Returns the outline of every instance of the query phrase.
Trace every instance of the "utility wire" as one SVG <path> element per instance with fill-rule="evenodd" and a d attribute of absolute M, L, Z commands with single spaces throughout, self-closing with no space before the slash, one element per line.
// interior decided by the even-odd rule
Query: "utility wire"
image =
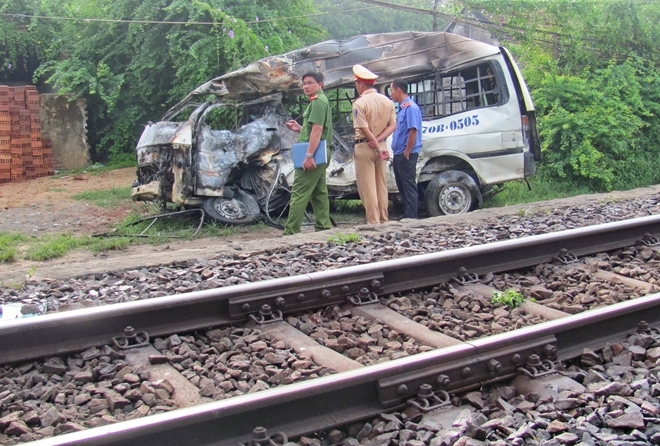
<path fill-rule="evenodd" d="M 523 27 L 509 24 L 495 23 L 482 16 L 482 14 L 475 14 L 475 11 L 470 11 L 477 17 L 455 16 L 428 9 L 415 8 L 382 0 L 357 0 L 364 3 L 373 4 L 386 8 L 402 10 L 409 12 L 425 14 L 440 17 L 450 22 L 469 25 L 489 31 L 498 31 L 504 34 L 510 34 L 511 32 L 524 33 L 529 31 L 540 34 L 544 34 L 551 37 L 571 37 L 570 35 L 561 32 L 538 28 L 530 29 Z M 530 40 L 553 45 L 557 43 L 555 42 L 541 39 L 537 37 Z M 459 5 L 466 5 L 466 3 L 459 0 L 440 0 L 447 3 L 453 3 Z M 653 3 L 647 0 L 638 0 L 634 2 L 640 5 L 647 5 Z M 559 1 L 546 0 L 542 3 L 559 3 Z M 594 4 L 599 3 L 603 0 L 597 0 L 592 2 L 584 2 Z M 595 39 L 583 38 L 587 41 L 596 41 Z M 490 3 L 497 3 L 496 0 Z M 509 2 L 507 0 L 501 3 Z"/>
<path fill-rule="evenodd" d="M 122 19 L 79 18 L 73 17 L 43 16 L 11 13 L 0 13 L 0 15 L 21 19 L 27 18 L 45 20 L 60 20 L 67 21 L 90 22 L 115 23 L 159 24 L 178 25 L 223 25 L 225 22 L 208 22 L 186 21 L 168 21 L 146 20 Z M 334 14 L 338 12 L 321 13 L 269 19 L 263 19 L 251 21 L 243 21 L 247 24 L 254 24 L 266 22 L 270 22 L 313 17 Z M 345 11 L 350 12 L 360 11 L 374 8 L 361 8 Z"/>
<path fill-rule="evenodd" d="M 564 33 L 536 28 L 531 30 L 518 26 L 507 24 L 497 23 L 466 17 L 461 17 L 435 11 L 431 8 L 427 9 L 413 7 L 412 5 L 421 4 L 428 4 L 428 0 L 415 1 L 410 3 L 404 4 L 393 3 L 382 0 L 357 0 L 375 6 L 294 16 L 265 19 L 259 19 L 251 21 L 243 21 L 247 24 L 254 24 L 283 21 L 296 19 L 317 17 L 335 14 L 342 14 L 351 13 L 379 8 L 389 8 L 401 10 L 406 12 L 437 16 L 451 22 L 463 23 L 484 29 L 497 31 L 507 34 L 511 32 L 521 33 L 531 31 L 536 33 L 559 37 L 569 37 Z M 223 26 L 226 22 L 170 21 L 119 19 L 84 18 L 51 16 L 43 16 L 28 14 L 0 12 L 0 16 L 11 17 L 17 19 L 23 19 L 58 20 L 84 22 L 122 23 L 185 25 L 208 25 Z M 466 5 L 461 0 L 443 0 L 442 2 Z M 632 0 L 638 4 L 650 4 L 649 0 Z M 530 39 L 544 43 L 554 43 L 536 38 Z M 558 3 L 558 1 L 547 0 L 541 3 Z M 588 3 L 598 3 L 599 0 Z M 490 3 L 498 3 L 497 0 Z"/>

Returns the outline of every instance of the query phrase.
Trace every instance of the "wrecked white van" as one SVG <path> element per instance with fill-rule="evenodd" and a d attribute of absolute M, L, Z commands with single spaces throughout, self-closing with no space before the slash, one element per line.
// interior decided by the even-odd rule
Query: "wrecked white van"
<path fill-rule="evenodd" d="M 167 113 L 162 122 L 147 125 L 137 145 L 138 171 L 132 194 L 133 200 L 153 200 L 185 207 L 201 207 L 210 218 L 226 224 L 245 224 L 263 216 L 267 222 L 276 223 L 286 210 L 294 172 L 290 150 L 297 136 L 283 125 L 287 120 L 300 117 L 307 102 L 302 94 L 301 77 L 306 71 L 317 70 L 325 75 L 324 90 L 333 105 L 334 135 L 327 182 L 331 198 L 358 198 L 353 161 L 353 129 L 351 119 L 351 102 L 356 98 L 352 66 L 359 63 L 379 75 L 377 88 L 385 94 L 392 79 L 401 78 L 409 82 L 409 93 L 421 108 L 423 115 L 423 148 L 417 165 L 421 207 L 431 216 L 462 213 L 481 207 L 483 197 L 507 181 L 525 179 L 535 174 L 535 162 L 540 160 L 540 145 L 532 100 L 519 70 L 507 50 L 457 35 L 438 32 L 400 32 L 395 33 L 359 36 L 346 41 L 327 41 L 278 56 L 267 57 L 201 85 Z M 388 183 L 392 200 L 399 199 L 391 166 Z M 195 109 L 184 122 L 171 120 L 190 107 Z"/>

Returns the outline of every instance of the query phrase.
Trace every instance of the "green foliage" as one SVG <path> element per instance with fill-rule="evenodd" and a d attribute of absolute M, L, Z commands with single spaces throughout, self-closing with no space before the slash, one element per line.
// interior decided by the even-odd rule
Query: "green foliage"
<path fill-rule="evenodd" d="M 35 72 L 34 81 L 49 82 L 56 91 L 76 93 L 86 98 L 88 111 L 88 135 L 93 159 L 114 166 L 135 165 L 134 146 L 146 121 L 155 121 L 199 84 L 270 54 L 278 54 L 331 37 L 342 39 L 362 34 L 407 30 L 429 31 L 432 26 L 432 15 L 387 8 L 360 2 L 337 3 L 330 0 L 258 0 L 254 3 L 237 0 L 119 0 L 112 2 L 97 0 L 0 0 L 0 12 L 16 14 L 0 20 L 0 76 L 6 77 Z M 441 1 L 439 11 L 448 17 L 464 8 L 481 11 L 498 25 L 492 29 L 518 58 L 536 104 L 544 159 L 539 165 L 539 173 L 550 181 L 592 191 L 633 188 L 660 182 L 660 82 L 658 42 L 660 38 L 660 3 L 619 0 L 596 2 L 517 0 L 469 0 L 461 5 Z M 406 6 L 428 12 L 432 4 L 393 0 Z M 29 18 L 25 16 L 65 17 L 72 20 Z M 437 29 L 443 29 L 447 22 L 441 19 Z M 234 117 L 219 116 L 223 123 Z"/>
<path fill-rule="evenodd" d="M 331 200 L 330 202 L 332 217 L 336 223 L 340 224 L 345 223 L 355 223 L 356 221 L 362 221 L 365 216 L 365 210 L 361 200 L 353 200 L 341 199 L 339 200 Z"/>
<path fill-rule="evenodd" d="M 335 245 L 344 245 L 348 243 L 358 243 L 361 241 L 361 237 L 357 234 L 351 233 L 353 234 L 346 234 L 338 233 L 333 235 L 328 238 L 328 243 Z"/>
<path fill-rule="evenodd" d="M 130 200 L 131 187 L 127 187 L 125 188 L 114 188 L 107 190 L 86 191 L 72 196 L 72 199 L 91 202 L 95 205 L 101 207 L 110 208 L 117 207 L 120 202 Z"/>
<path fill-rule="evenodd" d="M 660 5 L 656 2 L 641 3 L 630 0 L 616 0 L 605 2 L 575 2 L 568 0 L 557 0 L 553 2 L 485 0 L 468 2 L 473 7 L 480 8 L 506 26 L 499 30 L 500 36 L 518 57 L 535 102 L 543 155 L 539 170 L 548 180 L 591 192 L 633 188 L 660 182 L 660 149 L 657 144 L 660 133 L 660 75 L 657 69 L 660 58 L 656 43 L 660 37 L 660 30 L 655 24 L 660 18 Z"/>
<path fill-rule="evenodd" d="M 529 0 L 469 0 L 464 3 L 472 9 L 481 10 L 495 22 L 504 25 L 494 30 L 505 43 L 519 44 L 526 48 L 541 50 L 551 56 L 556 66 L 568 74 L 580 74 L 585 67 L 603 67 L 611 60 L 623 61 L 632 56 L 643 58 L 652 62 L 658 62 L 660 57 L 656 43 L 660 37 L 660 30 L 656 25 L 660 17 L 660 5 L 656 2 L 639 2 L 632 0 L 589 1 L 557 0 L 547 1 Z M 515 51 L 522 59 L 526 52 Z"/>
<path fill-rule="evenodd" d="M 37 14 L 42 11 L 40 2 L 27 0 L 0 0 L 0 13 L 17 15 L 3 15 L 0 21 L 0 77 L 10 77 L 17 76 L 22 77 L 24 72 L 29 76 L 39 64 L 40 51 L 39 47 L 52 38 L 60 30 L 56 23 L 44 21 L 24 16 Z"/>
<path fill-rule="evenodd" d="M 581 77 L 548 73 L 542 81 L 535 85 L 534 93 L 540 116 L 539 125 L 544 157 L 544 169 L 553 177 L 577 185 L 584 185 L 593 190 L 610 190 L 614 188 L 630 188 L 630 184 L 617 177 L 621 162 L 635 155 L 640 156 L 650 150 L 658 154 L 658 148 L 642 146 L 640 139 L 653 119 L 655 126 L 660 124 L 644 103 L 642 96 L 645 81 L 637 76 L 641 68 L 638 61 L 630 60 L 620 64 L 614 64 L 591 73 L 587 72 Z"/>
<path fill-rule="evenodd" d="M 173 0 L 120 0 L 108 3 L 97 0 L 68 0 L 61 6 L 40 0 L 51 9 L 60 8 L 57 15 L 79 19 L 91 17 L 101 19 L 134 21 L 126 23 L 73 20 L 61 22 L 57 38 L 44 45 L 44 59 L 35 76 L 53 85 L 58 91 L 75 93 L 88 99 L 88 131 L 93 159 L 115 165 L 127 163 L 128 159 L 135 159 L 134 148 L 143 126 L 147 121 L 157 121 L 167 110 L 200 84 L 269 54 L 283 52 L 320 40 L 326 35 L 321 28 L 304 17 L 313 11 L 310 0 L 297 0 L 287 3 L 264 0 L 249 5 L 243 2 L 216 0 L 201 1 Z M 284 17 L 303 17 L 273 21 Z M 144 23 L 145 21 L 178 23 Z"/>
<path fill-rule="evenodd" d="M 493 296 L 491 300 L 491 304 L 501 304 L 506 306 L 510 308 L 516 308 L 526 301 L 525 297 L 520 293 L 514 290 L 508 289 L 503 292 L 495 291 L 493 292 Z M 529 299 L 530 301 L 534 301 L 534 299 Z"/>
<path fill-rule="evenodd" d="M 122 165 L 116 166 L 112 163 L 106 164 L 96 163 L 91 166 L 84 167 L 58 171 L 49 179 L 59 179 L 71 176 L 82 174 L 90 175 L 91 176 L 98 175 L 105 172 L 110 172 L 117 169 L 128 167 L 134 167 L 135 163 L 135 157 L 133 157 L 132 162 L 126 165 Z"/>
<path fill-rule="evenodd" d="M 133 238 L 135 244 L 141 243 L 156 244 L 165 242 L 172 237 L 183 239 L 190 240 L 196 231 L 199 221 L 199 214 L 165 216 L 155 219 L 146 217 L 137 213 L 133 212 L 113 231 L 112 235 L 122 237 Z M 162 211 L 158 211 L 153 215 L 160 215 Z"/>

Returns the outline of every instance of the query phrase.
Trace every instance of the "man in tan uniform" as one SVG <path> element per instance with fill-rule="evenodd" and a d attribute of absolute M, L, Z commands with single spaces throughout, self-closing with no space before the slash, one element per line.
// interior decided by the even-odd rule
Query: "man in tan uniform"
<path fill-rule="evenodd" d="M 352 108 L 355 133 L 355 146 L 354 151 L 355 167 L 358 190 L 362 202 L 366 212 L 366 216 L 368 224 L 379 224 L 388 221 L 388 193 L 385 176 L 386 170 L 386 162 L 389 158 L 385 140 L 396 129 L 396 119 L 394 106 L 390 99 L 376 91 L 374 87 L 377 76 L 361 65 L 355 65 L 353 69 L 355 80 L 356 89 L 360 97 L 354 101 Z"/>

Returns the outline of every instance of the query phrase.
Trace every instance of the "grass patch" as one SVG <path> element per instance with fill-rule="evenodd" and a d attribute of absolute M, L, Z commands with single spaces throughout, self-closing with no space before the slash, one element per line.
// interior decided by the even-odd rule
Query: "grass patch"
<path fill-rule="evenodd" d="M 53 192 L 66 192 L 67 190 L 66 188 L 58 187 L 54 187 L 56 188 L 51 188 L 46 191 Z"/>
<path fill-rule="evenodd" d="M 489 208 L 505 206 L 570 197 L 579 195 L 593 193 L 588 188 L 584 187 L 580 188 L 573 185 L 551 181 L 547 180 L 541 176 L 536 176 L 529 179 L 531 190 L 529 190 L 526 183 L 522 180 L 509 182 L 504 185 L 502 190 L 495 195 L 484 202 L 484 208 Z"/>
<path fill-rule="evenodd" d="M 133 212 L 114 230 L 113 234 L 128 237 L 143 239 L 143 243 L 161 243 L 173 237 L 188 240 L 192 239 L 196 232 L 199 224 L 199 213 L 194 213 L 160 217 L 156 219 Z M 198 237 L 204 237 L 223 236 L 230 235 L 236 232 L 235 228 L 228 227 L 212 222 L 204 225 L 198 234 Z M 157 215 L 162 212 L 159 210 L 153 215 Z"/>
<path fill-rule="evenodd" d="M 18 248 L 19 244 L 25 241 L 27 237 L 19 234 L 0 233 L 0 263 L 9 263 L 15 260 L 19 252 Z"/>
<path fill-rule="evenodd" d="M 346 223 L 353 223 L 364 220 L 366 215 L 364 207 L 360 200 L 352 200 L 342 199 L 340 200 L 330 200 L 331 216 L 335 222 Z"/>
<path fill-rule="evenodd" d="M 135 243 L 132 237 L 96 237 L 88 246 L 90 251 L 98 253 L 101 252 L 114 251 L 118 251 L 126 249 L 131 245 Z"/>
<path fill-rule="evenodd" d="M 64 256 L 68 253 L 75 250 L 84 250 L 95 253 L 122 250 L 126 249 L 130 246 L 147 244 L 156 245 L 170 242 L 174 238 L 181 240 L 191 240 L 195 238 L 228 237 L 237 234 L 245 234 L 261 232 L 267 227 L 261 223 L 243 226 L 226 226 L 213 222 L 207 223 L 197 232 L 199 221 L 198 215 L 184 216 L 180 215 L 168 218 L 159 218 L 154 223 L 152 218 L 141 221 L 144 217 L 133 211 L 113 232 L 101 236 L 78 236 L 70 233 L 57 235 L 47 235 L 40 237 L 25 236 L 18 234 L 0 233 L 0 263 L 10 263 L 19 259 L 26 259 L 36 261 L 42 261 Z"/>
<path fill-rule="evenodd" d="M 121 202 L 130 200 L 131 187 L 126 187 L 124 188 L 114 188 L 106 190 L 92 191 L 86 191 L 72 196 L 71 198 L 80 201 L 87 201 L 97 206 L 108 208 L 117 207 Z"/>
<path fill-rule="evenodd" d="M 199 214 L 167 216 L 161 217 L 155 220 L 151 217 L 146 217 L 133 211 L 108 237 L 95 237 L 94 240 L 105 240 L 104 244 L 97 242 L 90 249 L 98 250 L 122 249 L 121 246 L 148 244 L 155 245 L 165 243 L 173 239 L 188 240 L 199 238 L 218 238 L 229 237 L 236 234 L 248 234 L 262 231 L 267 227 L 262 223 L 240 226 L 226 226 L 215 221 L 207 222 L 198 230 L 199 224 Z M 111 239 L 118 240 L 112 244 Z M 160 211 L 153 214 L 158 215 Z M 119 247 L 114 248 L 115 244 Z"/>
<path fill-rule="evenodd" d="M 364 214 L 364 208 L 362 202 L 359 200 L 337 199 L 339 200 L 331 200 L 331 210 L 341 213 L 347 213 Z"/>
<path fill-rule="evenodd" d="M 361 237 L 357 234 L 353 233 L 349 234 L 344 234 L 338 233 L 333 235 L 328 238 L 328 243 L 336 245 L 344 245 L 347 243 L 358 243 L 361 241 Z"/>
<path fill-rule="evenodd" d="M 61 234 L 53 236 L 47 235 L 36 240 L 35 243 L 29 246 L 25 254 L 25 258 L 31 260 L 41 261 L 59 257 L 64 255 L 74 249 L 91 244 L 91 237 L 85 236 L 75 236 L 71 234 Z"/>

